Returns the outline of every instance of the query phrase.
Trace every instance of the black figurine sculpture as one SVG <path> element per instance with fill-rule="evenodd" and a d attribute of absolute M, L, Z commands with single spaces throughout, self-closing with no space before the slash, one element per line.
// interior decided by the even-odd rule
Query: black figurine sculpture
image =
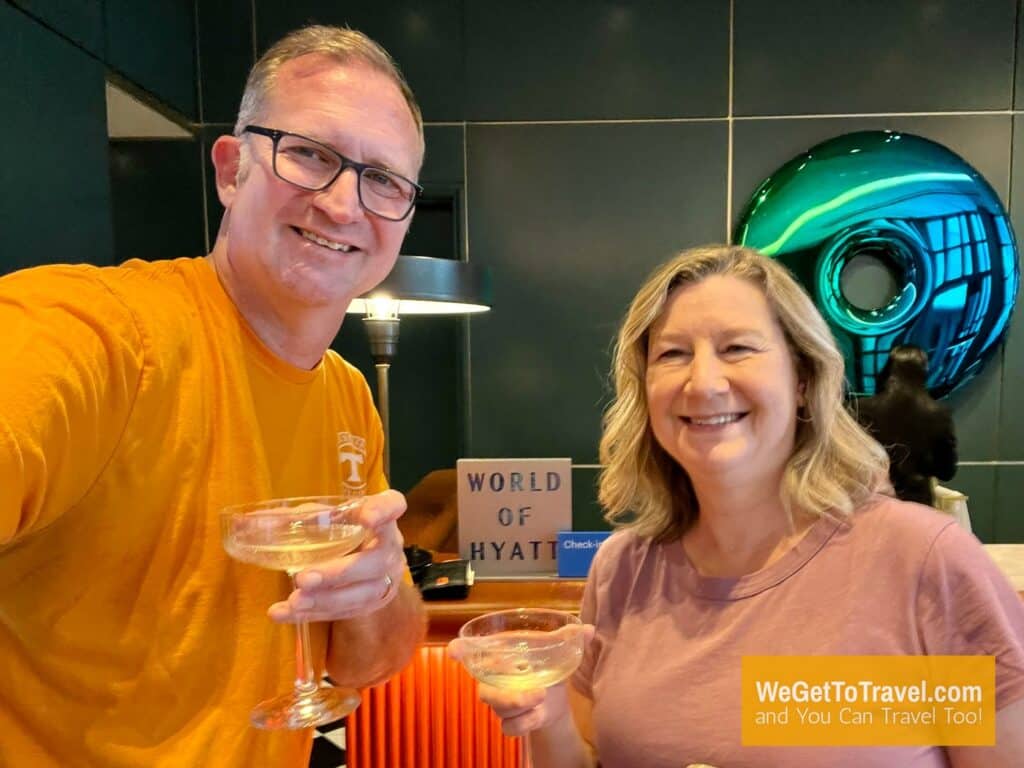
<path fill-rule="evenodd" d="M 855 414 L 862 425 L 884 446 L 890 457 L 890 477 L 897 496 L 901 499 L 932 505 L 933 501 L 931 477 L 945 481 L 951 479 L 956 472 L 957 458 L 956 440 L 952 416 L 948 407 L 932 398 L 927 389 L 928 357 L 924 350 L 913 345 L 894 346 L 878 377 L 876 395 L 855 401 Z"/>

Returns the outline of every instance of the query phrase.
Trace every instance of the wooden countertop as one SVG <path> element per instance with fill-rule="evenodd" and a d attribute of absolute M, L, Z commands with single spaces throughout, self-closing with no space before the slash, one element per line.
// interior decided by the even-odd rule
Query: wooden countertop
<path fill-rule="evenodd" d="M 425 602 L 429 623 L 427 642 L 446 642 L 457 635 L 459 629 L 466 621 L 488 612 L 523 607 L 542 607 L 576 613 L 579 609 L 585 581 L 572 579 L 541 578 L 534 580 L 520 579 L 498 580 L 478 580 L 470 589 L 469 596 L 463 600 L 429 601 Z"/>

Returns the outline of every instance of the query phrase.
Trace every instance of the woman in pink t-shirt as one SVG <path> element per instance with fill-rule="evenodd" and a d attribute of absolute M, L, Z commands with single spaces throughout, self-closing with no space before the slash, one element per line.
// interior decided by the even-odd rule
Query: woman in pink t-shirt
<path fill-rule="evenodd" d="M 604 419 L 600 499 L 617 531 L 597 552 L 581 606 L 590 641 L 581 667 L 568 684 L 516 695 L 481 685 L 481 697 L 496 710 L 508 734 L 529 734 L 534 768 L 679 768 L 699 762 L 727 768 L 880 768 L 892 766 L 1020 766 L 1024 749 L 1024 606 L 975 539 L 933 509 L 892 499 L 886 452 L 849 417 L 843 405 L 843 357 L 810 299 L 783 267 L 747 248 L 716 246 L 685 251 L 654 272 L 633 300 L 619 333 L 613 366 L 616 396 Z M 744 746 L 741 731 L 741 664 L 744 656 L 992 655 L 996 661 L 996 747 L 878 746 Z"/>

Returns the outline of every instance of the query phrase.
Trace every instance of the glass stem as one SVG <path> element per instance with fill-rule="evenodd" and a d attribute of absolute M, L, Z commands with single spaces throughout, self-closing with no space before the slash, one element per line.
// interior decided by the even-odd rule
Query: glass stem
<path fill-rule="evenodd" d="M 296 634 L 296 668 L 295 691 L 301 695 L 310 695 L 320 687 L 314 677 L 314 673 L 310 649 L 309 624 L 305 621 L 301 621 L 295 624 Z M 296 573 L 289 573 L 293 589 L 297 588 L 294 577 Z"/>
<path fill-rule="evenodd" d="M 530 736 L 528 732 L 522 736 L 521 763 L 521 768 L 532 768 L 530 744 Z"/>

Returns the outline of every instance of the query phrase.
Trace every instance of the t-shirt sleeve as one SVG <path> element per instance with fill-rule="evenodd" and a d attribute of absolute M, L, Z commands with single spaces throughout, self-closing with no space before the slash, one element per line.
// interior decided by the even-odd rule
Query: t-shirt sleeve
<path fill-rule="evenodd" d="M 617 601 L 609 594 L 617 572 L 622 566 L 624 543 L 633 536 L 627 532 L 619 532 L 607 539 L 595 553 L 584 589 L 581 605 L 580 618 L 584 623 L 593 624 L 596 628 L 595 636 L 587 647 L 580 665 L 571 679 L 572 686 L 581 694 L 593 700 L 594 675 L 604 650 L 617 628 L 618 617 L 610 610 Z"/>
<path fill-rule="evenodd" d="M 997 711 L 1024 697 L 1024 603 L 976 539 L 956 524 L 949 524 L 937 535 L 924 563 L 919 589 L 917 615 L 925 652 L 931 655 L 993 655 L 996 662 L 996 705 Z"/>
<path fill-rule="evenodd" d="M 599 651 L 598 646 L 598 639 L 596 635 L 586 648 L 580 665 L 574 673 L 570 682 L 577 691 L 588 698 L 593 700 L 592 679 L 593 673 Z M 596 624 L 597 602 L 595 594 L 594 574 L 596 562 L 596 558 L 592 565 L 584 590 L 581 606 L 580 617 L 583 622 L 589 624 Z"/>
<path fill-rule="evenodd" d="M 0 280 L 0 545 L 0 549 L 50 524 L 86 495 L 114 451 L 129 416 L 141 377 L 143 357 L 141 335 L 131 312 L 103 284 L 92 269 L 78 267 L 45 267 L 13 273 Z"/>

